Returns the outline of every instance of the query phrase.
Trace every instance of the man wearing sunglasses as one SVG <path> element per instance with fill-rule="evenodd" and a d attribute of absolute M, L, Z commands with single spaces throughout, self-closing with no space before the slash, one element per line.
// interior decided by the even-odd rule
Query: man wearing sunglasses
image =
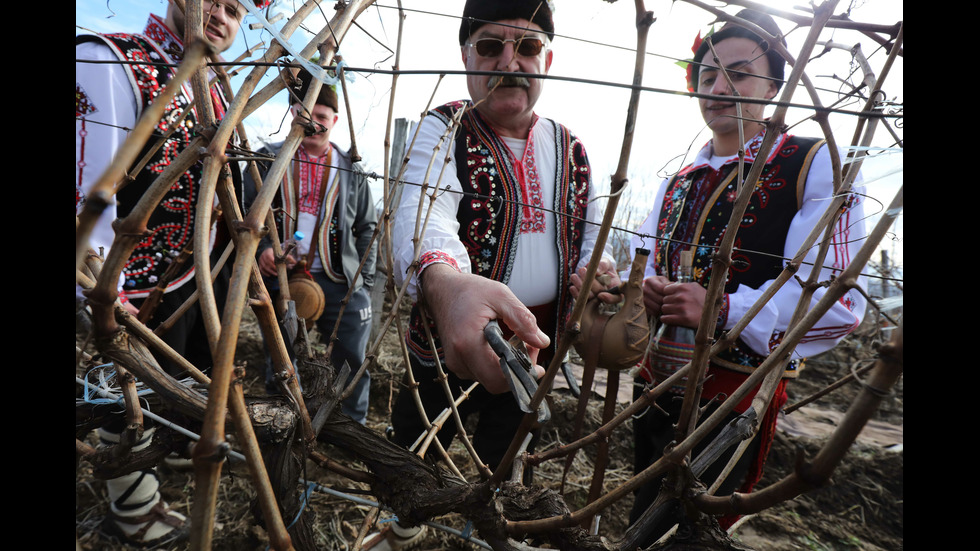
<path fill-rule="evenodd" d="M 501 328 L 514 332 L 538 357 L 534 368 L 539 377 L 552 356 L 571 302 L 571 276 L 590 259 L 598 230 L 599 211 L 590 202 L 594 195 L 588 159 L 583 144 L 561 124 L 537 115 L 534 109 L 545 82 L 535 75 L 546 75 L 552 62 L 553 19 L 548 3 L 535 0 L 485 1 L 467 1 L 458 35 L 471 100 L 448 103 L 429 112 L 421 122 L 404 179 L 415 184 L 424 183 L 446 190 L 434 201 L 432 214 L 419 241 L 418 275 L 406 271 L 415 264 L 415 226 L 421 191 L 419 185 L 406 185 L 395 222 L 396 278 L 410 277 L 409 291 L 415 299 L 407 338 L 415 378 L 430 422 L 448 405 L 441 383 L 434 382 L 437 372 L 427 333 L 431 329 L 453 393 L 477 380 L 482 384 L 459 406 L 460 414 L 481 413 L 473 441 L 483 463 L 495 470 L 503 456 L 523 416 L 507 384 L 498 358 L 488 345 L 482 329 L 492 320 L 499 320 Z M 428 425 L 422 421 L 408 386 L 399 395 L 392 414 L 396 442 L 410 446 Z M 450 419 L 438 435 L 447 447 L 457 428 Z M 607 250 L 601 268 L 618 284 L 611 255 Z M 430 157 L 438 145 L 434 166 L 428 171 Z M 448 137 L 456 119 L 460 122 L 452 140 Z"/>

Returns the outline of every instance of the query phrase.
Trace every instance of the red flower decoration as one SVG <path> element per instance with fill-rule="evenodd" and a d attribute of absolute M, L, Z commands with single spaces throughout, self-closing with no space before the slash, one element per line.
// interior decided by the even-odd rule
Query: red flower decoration
<path fill-rule="evenodd" d="M 692 59 L 685 62 L 677 63 L 686 69 L 686 76 L 687 88 L 689 92 L 694 92 L 696 88 L 696 84 L 694 81 L 694 71 L 695 65 L 692 55 Z M 704 39 L 705 39 L 714 34 L 715 30 L 713 24 L 712 26 L 703 38 L 699 30 L 691 49 L 692 53 L 696 55 Z"/>
<path fill-rule="evenodd" d="M 692 57 L 692 61 L 688 62 L 686 68 L 686 76 L 688 91 L 693 93 L 695 90 L 693 70 L 695 65 Z M 692 53 L 696 54 L 703 40 L 700 30 L 691 48 Z"/>

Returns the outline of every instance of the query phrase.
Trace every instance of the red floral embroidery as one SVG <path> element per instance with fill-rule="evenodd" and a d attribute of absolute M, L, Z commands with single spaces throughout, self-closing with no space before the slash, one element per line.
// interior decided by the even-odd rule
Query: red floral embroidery
<path fill-rule="evenodd" d="M 328 169 L 320 159 L 311 156 L 301 147 L 297 150 L 299 173 L 294 175 L 298 183 L 300 200 L 297 206 L 299 212 L 316 215 L 320 212 L 320 188 L 324 171 Z"/>
<path fill-rule="evenodd" d="M 534 153 L 534 135 L 532 126 L 523 157 L 523 162 L 519 161 L 515 164 L 515 170 L 522 185 L 523 200 L 524 204 L 523 217 L 521 225 L 521 233 L 544 233 L 546 224 L 545 213 L 543 209 L 542 193 Z"/>

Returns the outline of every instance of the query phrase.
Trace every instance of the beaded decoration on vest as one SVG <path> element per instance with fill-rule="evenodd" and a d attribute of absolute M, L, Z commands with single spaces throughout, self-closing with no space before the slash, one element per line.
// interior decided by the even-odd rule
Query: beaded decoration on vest
<path fill-rule="evenodd" d="M 782 135 L 774 145 L 770 156 L 759 178 L 738 228 L 725 288 L 726 293 L 734 292 L 741 283 L 757 289 L 766 281 L 776 278 L 783 269 L 783 247 L 792 221 L 799 209 L 810 163 L 816 152 L 824 142 L 816 139 Z M 712 257 L 725 235 L 737 195 L 738 162 L 730 162 L 716 170 L 707 165 L 685 168 L 670 181 L 666 189 L 657 229 L 660 239 L 656 240 L 654 256 L 659 272 L 673 279 L 679 267 L 680 252 L 693 244 L 696 248 L 693 269 L 693 279 L 706 287 L 710 278 Z M 712 362 L 737 371 L 751 371 L 765 359 L 738 340 L 733 347 L 712 358 Z M 761 142 L 761 133 L 747 147 L 746 172 Z M 781 343 L 782 333 L 772 335 L 770 350 Z M 786 376 L 795 376 L 796 363 L 792 363 Z M 719 325 L 716 337 L 723 331 Z"/>
<path fill-rule="evenodd" d="M 203 164 L 198 162 L 181 175 L 168 191 L 147 222 L 148 235 L 138 243 L 123 271 L 125 277 L 123 291 L 128 297 L 135 298 L 147 296 L 174 259 L 193 242 L 195 212 Z M 178 63 L 182 53 L 180 41 L 165 27 L 160 19 L 152 15 L 143 34 L 116 34 L 98 35 L 113 51 L 120 60 L 142 62 L 147 64 L 124 64 L 136 95 L 138 110 L 137 117 L 159 96 L 172 76 L 172 69 L 155 63 Z M 118 217 L 124 217 L 129 213 L 152 183 L 178 156 L 197 134 L 198 118 L 189 93 L 182 87 L 167 105 L 153 137 L 138 158 L 157 142 L 158 137 L 170 133 L 133 181 L 118 192 Z M 193 278 L 193 263 L 187 262 L 170 282 L 167 289 L 176 287 Z M 223 115 L 227 103 L 217 85 L 211 88 L 211 99 L 218 119 Z"/>
<path fill-rule="evenodd" d="M 428 113 L 449 125 L 458 109 L 467 109 L 456 136 L 454 147 L 458 178 L 465 197 L 460 201 L 457 216 L 460 225 L 459 236 L 468 253 L 473 273 L 505 283 L 509 281 L 524 218 L 520 185 L 509 158 L 508 148 L 468 101 L 457 101 L 432 110 Z M 568 295 L 569 279 L 579 262 L 591 179 L 591 171 L 584 145 L 562 125 L 554 123 L 556 152 L 555 199 L 553 207 L 556 214 L 560 273 L 557 278 L 559 331 L 563 329 L 570 299 Z M 433 360 L 421 319 L 415 305 L 411 317 L 408 341 L 414 353 L 425 363 Z M 434 324 L 429 327 L 435 336 Z M 437 348 L 441 349 L 436 337 Z"/>

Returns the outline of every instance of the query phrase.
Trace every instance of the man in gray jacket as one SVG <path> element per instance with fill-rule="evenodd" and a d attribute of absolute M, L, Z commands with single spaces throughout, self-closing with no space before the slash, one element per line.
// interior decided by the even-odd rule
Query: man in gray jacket
<path fill-rule="evenodd" d="M 294 123 L 308 125 L 309 131 L 294 155 L 272 207 L 276 215 L 276 224 L 283 242 L 299 231 L 305 236 L 286 260 L 288 270 L 305 269 L 323 291 L 325 300 L 324 313 L 315 321 L 321 335 L 331 336 L 339 316 L 341 320 L 331 359 L 334 366 L 339 368 L 346 361 L 353 375 L 364 360 L 372 319 L 370 293 L 375 269 L 376 247 L 372 239 L 378 218 L 369 187 L 361 168 L 353 163 L 349 155 L 330 141 L 330 133 L 338 118 L 338 97 L 332 86 L 323 85 L 311 113 L 304 110 L 301 102 L 311 81 L 309 73 L 303 70 L 299 76 L 301 83 L 291 95 L 291 110 Z M 370 381 L 369 373 L 365 371 L 352 394 L 342 404 L 342 411 L 362 424 L 366 421 Z M 257 251 L 257 263 L 271 293 L 278 293 L 275 257 L 270 239 L 261 242 Z M 245 175 L 245 204 L 250 205 L 256 194 L 256 185 L 249 175 Z M 277 156 L 283 144 L 277 143 L 262 149 L 259 153 Z M 341 316 L 341 302 L 352 286 L 354 290 Z M 259 172 L 264 178 L 271 164 L 259 162 Z M 366 254 L 367 258 L 360 274 L 357 269 Z"/>

